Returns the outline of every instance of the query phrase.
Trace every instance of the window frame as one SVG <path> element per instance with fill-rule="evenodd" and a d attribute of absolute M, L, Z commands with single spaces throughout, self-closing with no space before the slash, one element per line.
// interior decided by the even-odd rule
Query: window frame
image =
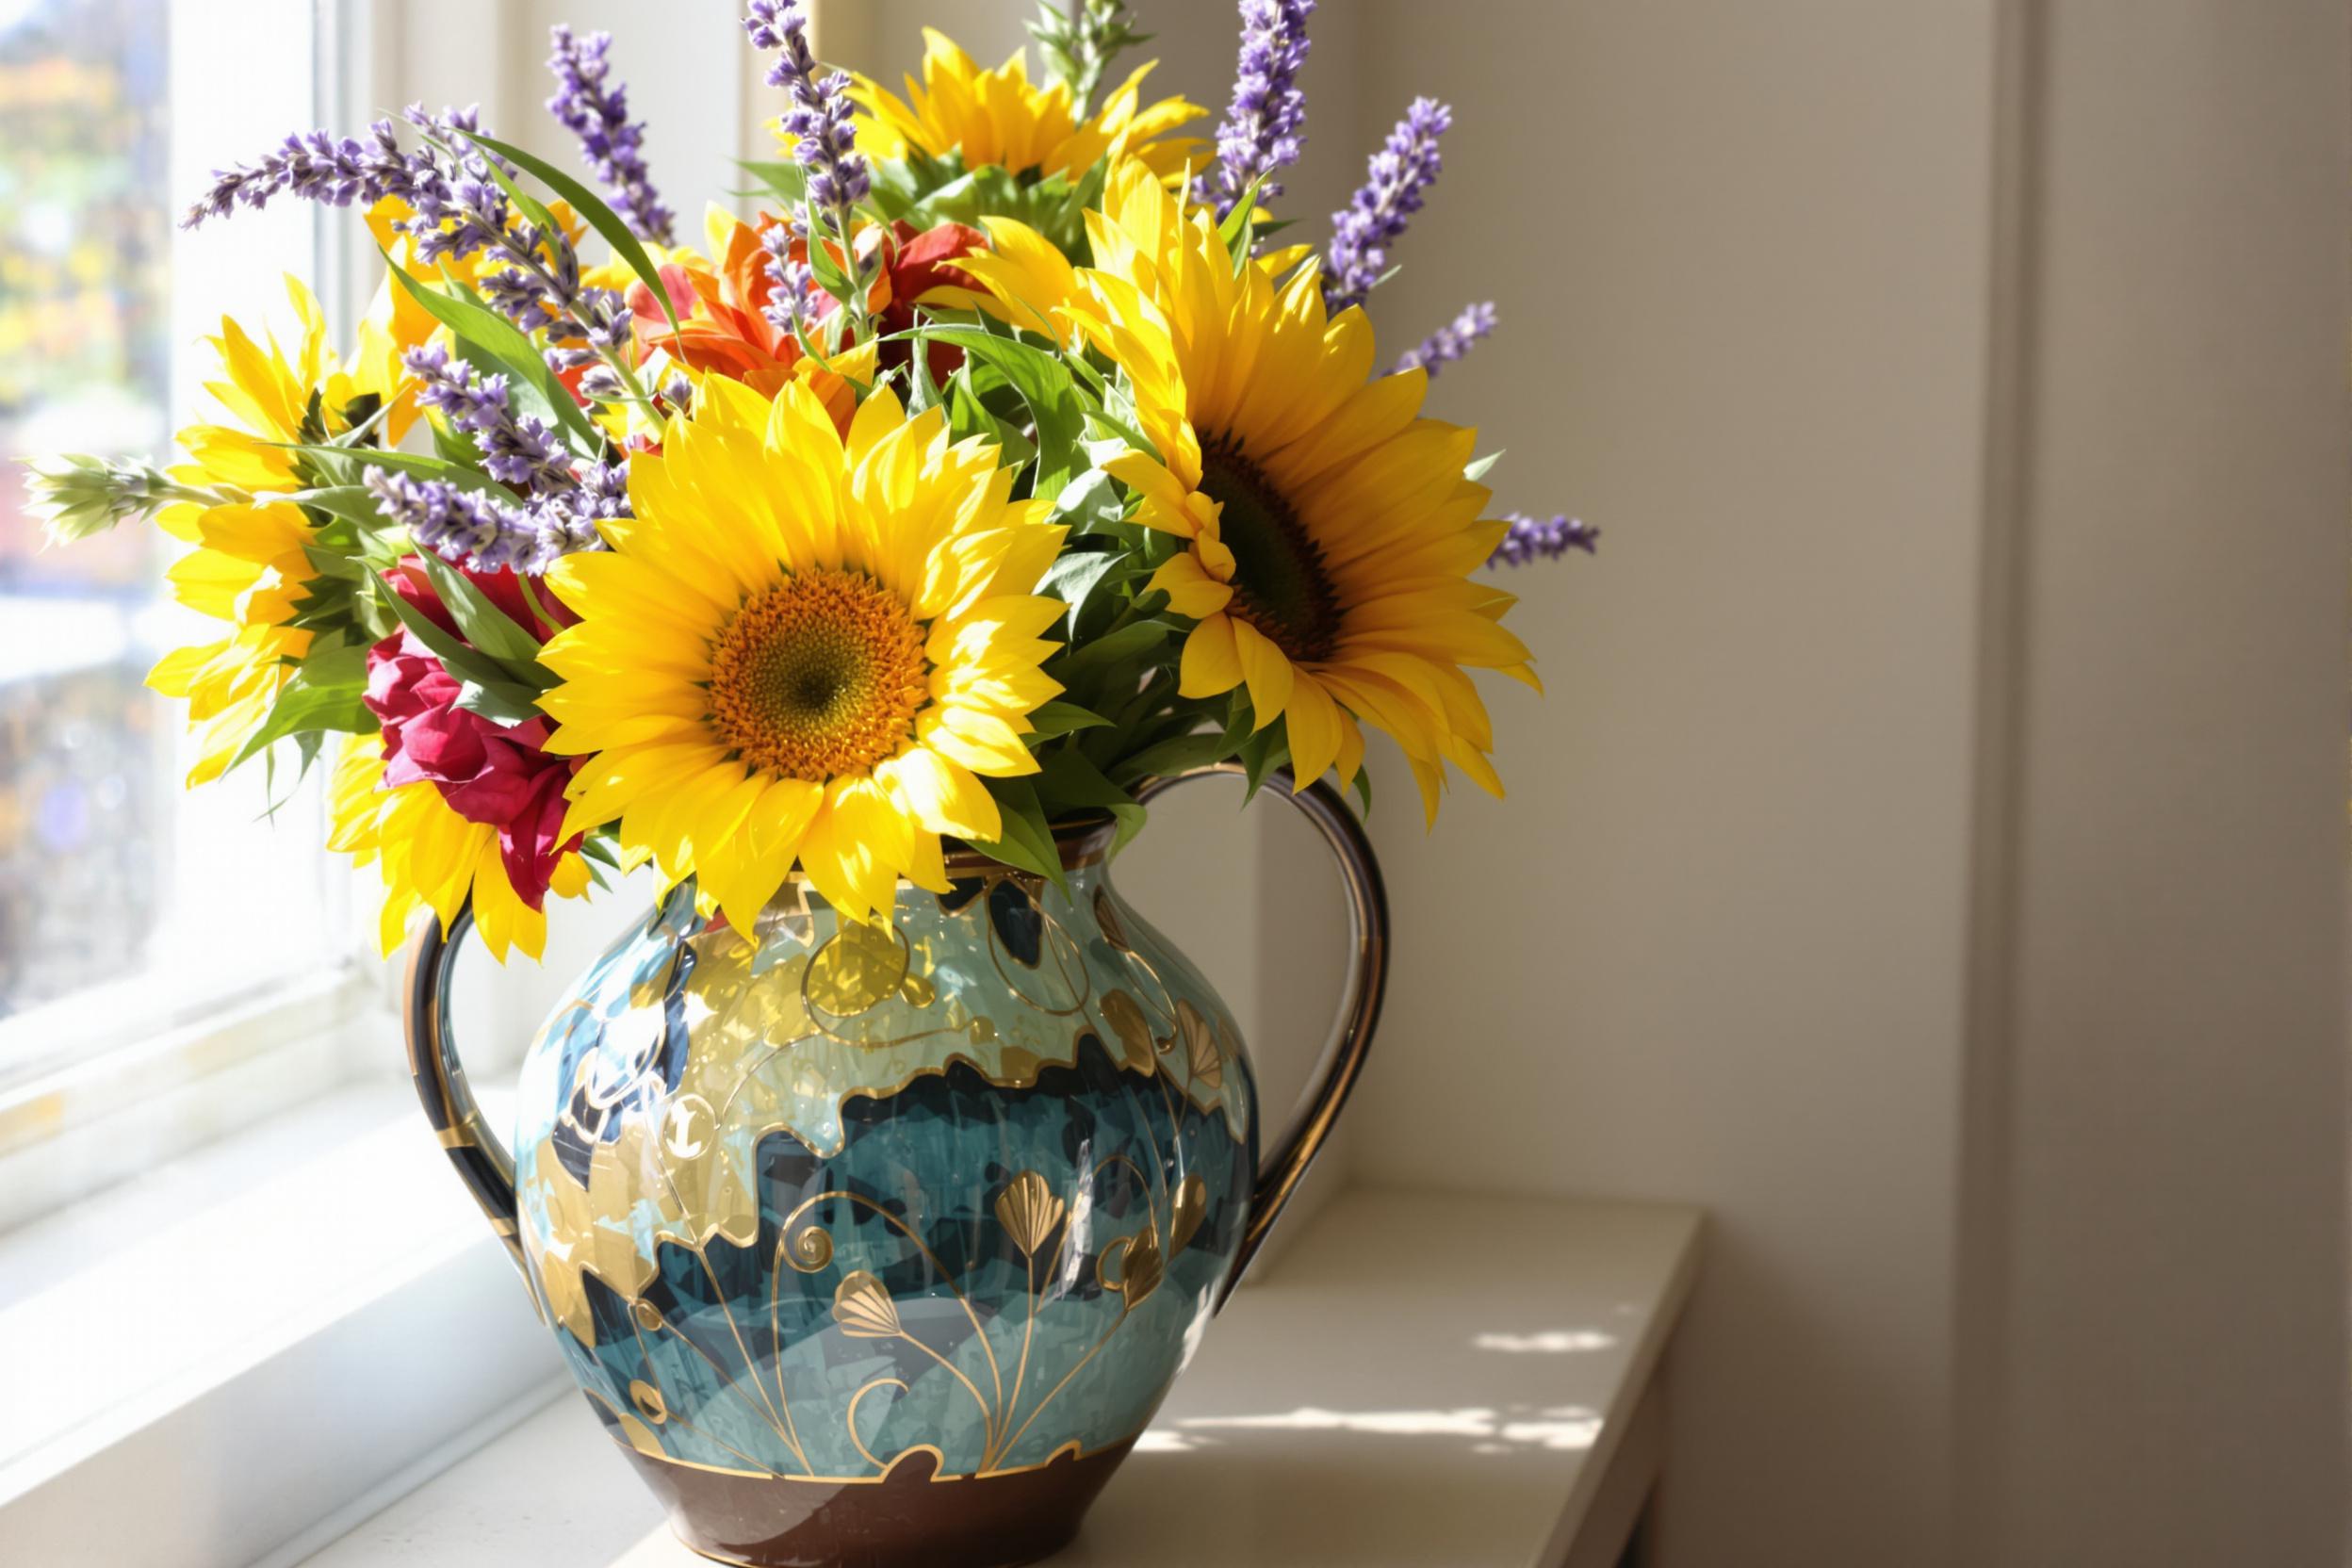
<path fill-rule="evenodd" d="M 372 903 L 324 846 L 323 767 L 318 768 L 276 830 L 316 839 L 314 913 L 326 933 L 317 962 L 188 985 L 187 972 L 142 971 L 54 998 L 0 1020 L 0 1234 L 108 1185 L 380 1070 L 396 1028 L 390 967 L 375 963 Z M 312 124 L 341 125 L 353 101 L 375 85 L 370 74 L 384 26 L 371 0 L 279 0 L 310 31 L 308 112 Z M 347 339 L 365 303 L 362 257 L 345 212 L 307 207 L 307 275 L 339 340 Z M 167 424 L 174 433 L 201 415 L 194 393 L 210 372 L 179 288 L 175 256 Z M 187 75 L 177 51 L 209 27 L 204 0 L 167 0 L 175 92 Z M 190 796 L 176 776 L 190 759 L 175 714 L 163 740 L 171 809 L 185 818 Z M 211 791 L 258 788 L 258 769 L 200 787 Z M 208 139 L 197 150 L 209 167 L 237 153 Z M 178 147 L 166 164 L 183 174 Z"/>

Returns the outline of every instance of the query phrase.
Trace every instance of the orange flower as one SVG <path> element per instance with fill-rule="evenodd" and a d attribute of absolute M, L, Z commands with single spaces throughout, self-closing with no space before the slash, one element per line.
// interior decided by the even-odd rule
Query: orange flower
<path fill-rule="evenodd" d="M 678 321 L 675 330 L 651 290 L 639 281 L 629 288 L 640 363 L 661 352 L 694 370 L 720 373 L 772 399 L 789 379 L 808 379 L 839 428 L 845 431 L 857 402 L 849 381 L 868 382 L 875 362 L 891 368 L 906 361 L 906 345 L 866 343 L 820 366 L 810 361 L 800 340 L 768 317 L 778 288 L 759 234 L 775 220 L 764 217 L 756 223 L 731 222 L 716 267 L 682 250 L 658 270 Z M 863 262 L 885 253 L 868 291 L 868 310 L 881 335 L 911 327 L 915 302 L 969 305 L 976 302 L 976 281 L 951 264 L 953 258 L 986 247 L 986 236 L 961 225 L 942 224 L 925 233 L 901 221 L 888 231 L 873 226 L 858 235 L 855 249 Z M 962 362 L 959 350 L 934 344 L 929 361 L 935 379 L 943 380 Z M 831 295 L 816 291 L 808 305 L 809 318 L 820 320 L 839 308 Z M 806 241 L 794 241 L 792 259 L 806 261 Z"/>
<path fill-rule="evenodd" d="M 765 316 L 776 285 L 764 272 L 768 258 L 754 226 L 737 220 L 727 234 L 725 250 L 715 270 L 700 257 L 679 250 L 659 270 L 679 324 L 674 333 L 661 304 L 643 282 L 632 283 L 628 291 L 641 363 L 659 351 L 694 370 L 718 372 L 744 383 L 771 400 L 804 356 L 799 342 Z"/>

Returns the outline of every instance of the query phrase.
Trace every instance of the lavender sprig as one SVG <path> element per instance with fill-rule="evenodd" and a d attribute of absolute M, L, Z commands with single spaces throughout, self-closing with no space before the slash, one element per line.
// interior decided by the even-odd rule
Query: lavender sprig
<path fill-rule="evenodd" d="M 625 459 L 615 463 L 592 462 L 582 467 L 575 489 L 539 501 L 534 507 L 544 559 L 550 564 L 558 556 L 606 547 L 596 526 L 598 520 L 630 518 L 634 515 L 628 491 L 629 462 Z"/>
<path fill-rule="evenodd" d="M 552 53 L 547 63 L 558 88 L 546 103 L 552 115 L 579 138 L 584 155 L 603 184 L 615 193 L 623 216 L 638 237 L 667 245 L 674 243 L 674 215 L 661 201 L 650 181 L 642 152 L 645 124 L 629 121 L 626 85 L 609 77 L 610 34 L 600 31 L 580 38 L 567 25 L 558 24 L 551 29 Z"/>
<path fill-rule="evenodd" d="M 395 226 L 415 238 L 418 261 L 464 260 L 488 253 L 503 265 L 478 280 L 488 302 L 527 333 L 544 333 L 554 345 L 547 357 L 557 369 L 567 369 L 602 358 L 632 398 L 646 401 L 627 359 L 632 326 L 624 298 L 618 291 L 583 286 L 578 252 L 565 233 L 517 220 L 487 156 L 466 139 L 480 128 L 475 111 L 446 110 L 436 117 L 413 105 L 403 116 L 423 136 L 423 147 L 403 153 L 387 120 L 375 122 L 367 140 L 331 138 L 320 130 L 291 138 L 255 164 L 217 172 L 213 187 L 189 209 L 183 225 L 191 228 L 237 207 L 260 208 L 281 193 L 338 206 L 398 196 L 413 210 Z"/>
<path fill-rule="evenodd" d="M 1305 27 L 1316 0 L 1239 0 L 1242 29 L 1235 84 L 1226 117 L 1217 129 L 1218 162 L 1215 170 L 1196 177 L 1192 198 L 1200 204 L 1213 204 L 1219 218 L 1227 217 L 1254 181 L 1266 177 L 1259 191 L 1261 200 L 1281 196 L 1283 187 L 1269 176 L 1298 160 L 1303 146 L 1304 97 L 1296 82 L 1310 47 Z"/>
<path fill-rule="evenodd" d="M 775 286 L 762 315 L 779 330 L 797 338 L 805 330 L 812 273 L 808 262 L 792 259 L 790 249 L 794 240 L 805 237 L 796 219 L 769 225 L 760 232 L 761 246 L 768 258 L 762 270 Z"/>
<path fill-rule="evenodd" d="M 1477 344 L 1494 331 L 1498 318 L 1493 302 L 1480 302 L 1465 307 L 1452 321 L 1397 358 L 1391 374 L 1420 368 L 1432 380 L 1440 373 L 1440 367 L 1464 358 Z"/>
<path fill-rule="evenodd" d="M 464 361 L 452 361 L 446 347 L 427 343 L 406 351 L 402 367 L 419 382 L 418 403 L 442 412 L 453 427 L 471 435 L 489 475 L 526 496 L 550 494 L 578 487 L 566 451 L 553 431 L 536 416 L 517 414 L 513 408 L 506 376 L 480 373 Z"/>
<path fill-rule="evenodd" d="M 1525 565 L 1538 559 L 1559 559 L 1572 549 L 1596 555 L 1600 529 L 1564 515 L 1543 519 L 1516 513 L 1506 514 L 1510 529 L 1484 564 L 1489 567 Z"/>
<path fill-rule="evenodd" d="M 1387 248 L 1405 232 L 1411 216 L 1421 209 L 1426 192 L 1441 172 L 1440 138 L 1451 126 L 1451 108 L 1430 98 L 1416 98 L 1390 134 L 1382 149 L 1368 159 L 1366 179 L 1352 196 L 1348 207 L 1333 215 L 1334 235 L 1330 253 L 1331 267 L 1323 285 L 1327 306 L 1332 314 L 1363 302 L 1387 271 Z"/>
<path fill-rule="evenodd" d="M 484 571 L 510 569 L 524 575 L 541 575 L 560 556 L 605 547 L 596 526 L 598 519 L 631 516 L 627 493 L 627 463 L 590 465 L 582 483 L 563 494 L 538 498 L 524 507 L 512 506 L 446 481 L 418 479 L 392 470 L 372 467 L 363 480 L 384 518 L 409 532 L 412 542 L 455 564 Z"/>
<path fill-rule="evenodd" d="M 383 517 L 407 531 L 414 543 L 457 564 L 486 571 L 511 567 L 523 572 L 540 571 L 540 535 L 535 520 L 527 513 L 446 481 L 421 480 L 392 470 L 370 468 L 363 480 Z"/>
<path fill-rule="evenodd" d="M 792 155 L 806 172 L 804 230 L 814 248 L 829 236 L 838 237 L 852 277 L 845 303 L 862 324 L 865 292 L 850 242 L 855 208 L 871 195 L 871 174 L 866 159 L 857 153 L 853 105 L 847 93 L 851 79 L 845 72 L 823 74 L 807 40 L 807 10 L 803 0 L 749 0 L 744 26 L 753 46 L 778 55 L 764 78 L 769 86 L 785 90 L 792 106 L 780 119 L 781 129 L 795 138 Z"/>
<path fill-rule="evenodd" d="M 343 208 L 363 198 L 370 204 L 389 194 L 415 202 L 416 191 L 441 179 L 427 154 L 403 152 L 396 142 L 390 120 L 377 120 L 370 128 L 368 139 L 334 138 L 322 129 L 290 135 L 278 147 L 253 163 L 214 171 L 214 184 L 183 216 L 181 227 L 193 230 L 208 220 L 226 216 L 235 208 L 260 209 L 281 192 Z"/>

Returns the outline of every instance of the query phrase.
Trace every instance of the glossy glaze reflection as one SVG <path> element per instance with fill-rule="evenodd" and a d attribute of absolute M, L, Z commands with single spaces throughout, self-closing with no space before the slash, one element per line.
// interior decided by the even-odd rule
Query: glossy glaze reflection
<path fill-rule="evenodd" d="M 1204 1328 L 1244 1226 L 1254 1163 L 1251 1079 L 1231 1015 L 1203 979 L 1121 899 L 1099 863 L 1069 872 L 1069 891 L 1001 867 L 958 880 L 944 896 L 904 888 L 890 928 L 846 923 L 795 882 L 747 936 L 698 918 L 684 889 L 611 946 L 551 1017 L 525 1064 L 514 1149 L 525 1270 L 573 1373 L 614 1437 L 656 1466 L 769 1480 L 874 1482 L 913 1457 L 932 1478 L 1014 1476 L 1123 1447 L 1145 1425 Z M 757 1546 L 774 1517 L 696 1544 Z M 706 1499 L 710 1481 L 666 1486 Z"/>
<path fill-rule="evenodd" d="M 596 1414 L 665 1502 L 685 1543 L 723 1561 L 885 1568 L 1001 1568 L 1057 1548 L 1149 1421 L 1331 1124 L 1359 1070 L 1379 1006 L 1386 920 L 1376 866 L 1343 802 L 1320 785 L 1291 798 L 1320 827 L 1347 874 L 1357 946 L 1340 1022 L 1306 1109 L 1260 1172 L 1253 1078 L 1232 1016 L 1202 976 L 1120 897 L 1102 858 L 1109 828 L 1064 831 L 1062 885 L 975 857 L 951 860 L 946 892 L 902 886 L 888 923 L 845 923 L 795 878 L 744 932 L 697 914 L 692 883 L 679 887 L 605 951 L 555 1010 L 526 1058 L 512 1144 L 488 1136 L 449 1038 L 450 944 L 428 930 L 411 972 L 410 1056 L 422 1101 L 443 1147 L 514 1252 L 543 1318 Z"/>

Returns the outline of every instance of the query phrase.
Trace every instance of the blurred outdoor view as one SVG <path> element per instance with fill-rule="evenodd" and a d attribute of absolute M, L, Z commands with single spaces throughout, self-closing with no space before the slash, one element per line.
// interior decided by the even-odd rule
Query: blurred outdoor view
<path fill-rule="evenodd" d="M 144 678 L 162 652 L 220 636 L 219 624 L 172 601 L 163 574 L 181 546 L 148 523 L 46 549 L 14 460 L 75 452 L 172 463 L 173 431 L 220 413 L 202 386 L 220 376 L 211 339 L 228 314 L 260 336 L 289 330 L 283 275 L 320 272 L 320 232 L 313 213 L 294 203 L 189 239 L 175 228 L 178 210 L 209 172 L 318 118 L 316 11 L 305 0 L 0 0 L 0 1090 L 85 1055 L 263 1003 L 271 984 L 332 978 L 352 949 L 323 874 L 318 786 L 253 763 L 192 794 L 180 787 L 192 760 L 179 704 L 146 691 Z"/>
<path fill-rule="evenodd" d="M 163 453 L 168 437 L 170 194 L 167 188 L 169 48 L 165 0 L 0 0 L 0 459 L 11 470 L 0 483 L 0 1017 L 138 970 L 158 917 L 157 882 L 176 772 L 169 714 L 142 681 L 156 654 L 160 558 L 154 531 L 129 528 L 69 549 L 43 549 L 13 459 L 62 451 Z"/>

